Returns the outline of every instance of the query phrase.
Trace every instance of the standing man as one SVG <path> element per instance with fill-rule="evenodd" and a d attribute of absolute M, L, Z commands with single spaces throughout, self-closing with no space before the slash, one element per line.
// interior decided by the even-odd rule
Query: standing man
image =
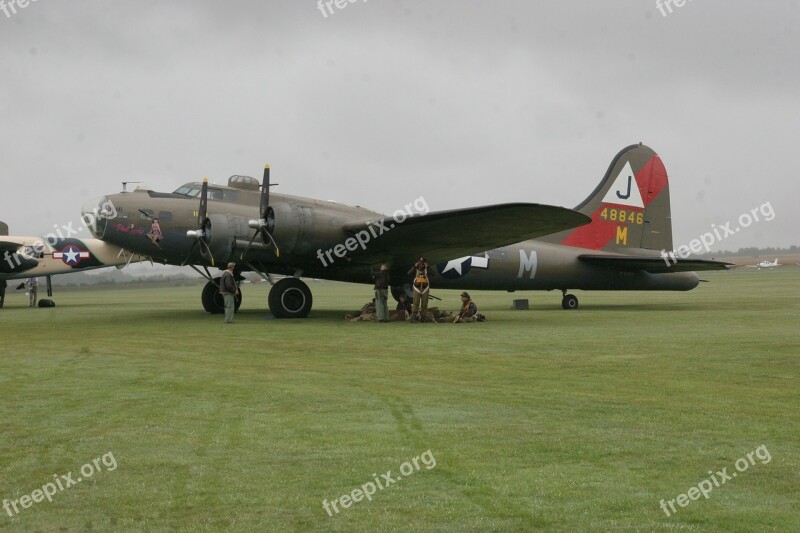
<path fill-rule="evenodd" d="M 38 287 L 38 279 L 35 277 L 31 277 L 26 280 L 26 285 L 28 289 L 29 293 L 29 297 L 30 307 L 35 307 L 37 303 Z"/>
<path fill-rule="evenodd" d="M 381 264 L 379 272 L 371 272 L 374 283 L 375 299 L 377 322 L 389 322 L 388 297 L 388 291 L 390 284 L 390 278 L 387 264 Z"/>
<path fill-rule="evenodd" d="M 235 263 L 232 262 L 227 264 L 227 269 L 222 274 L 220 281 L 220 293 L 223 297 L 224 302 L 225 316 L 224 323 L 234 323 L 233 319 L 235 310 L 235 296 L 239 290 L 234 275 Z"/>
<path fill-rule="evenodd" d="M 427 310 L 430 284 L 428 278 L 428 264 L 425 258 L 422 256 L 408 272 L 409 275 L 414 275 L 413 286 L 413 303 L 411 317 L 411 323 L 415 323 L 420 320 L 425 320 L 425 314 Z"/>
<path fill-rule="evenodd" d="M 0 280 L 0 308 L 3 308 L 4 304 L 5 294 L 7 286 L 7 282 L 4 280 Z"/>

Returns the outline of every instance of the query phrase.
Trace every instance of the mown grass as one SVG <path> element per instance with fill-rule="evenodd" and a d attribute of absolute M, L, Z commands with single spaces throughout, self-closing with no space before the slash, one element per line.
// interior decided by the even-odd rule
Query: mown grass
<path fill-rule="evenodd" d="M 474 293 L 489 322 L 478 324 L 347 323 L 341 317 L 371 297 L 368 286 L 310 282 L 316 303 L 309 320 L 274 321 L 266 310 L 267 286 L 245 286 L 245 304 L 234 326 L 200 310 L 199 287 L 66 291 L 56 294 L 56 309 L 28 309 L 22 295 L 11 293 L 1 313 L 0 399 L 3 438 L 0 442 L 0 498 L 16 499 L 110 451 L 119 464 L 12 516 L 0 514 L 0 529 L 12 531 L 331 530 L 503 531 L 526 530 L 799 530 L 800 456 L 800 336 L 798 332 L 800 272 L 788 268 L 780 271 L 707 274 L 711 282 L 689 293 L 578 293 L 582 307 L 575 312 L 562 311 L 558 293 Z M 772 456 L 669 517 L 658 507 L 724 467 L 734 472 L 734 461 L 764 444 Z M 437 466 L 422 469 L 330 518 L 321 506 L 391 470 L 395 477 L 402 463 L 430 449 Z M 510 311 L 511 298 L 530 297 L 533 311 Z M 457 291 L 439 291 L 450 309 L 457 307 Z"/>

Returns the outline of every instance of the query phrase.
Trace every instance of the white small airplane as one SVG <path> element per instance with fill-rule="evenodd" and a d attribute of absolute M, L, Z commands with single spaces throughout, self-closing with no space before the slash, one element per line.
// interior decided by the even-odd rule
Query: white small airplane
<path fill-rule="evenodd" d="M 764 268 L 770 268 L 774 267 L 783 266 L 779 263 L 778 262 L 778 258 L 775 258 L 774 262 L 764 261 L 762 261 L 754 265 L 746 265 L 749 267 L 754 267 L 759 269 Z"/>

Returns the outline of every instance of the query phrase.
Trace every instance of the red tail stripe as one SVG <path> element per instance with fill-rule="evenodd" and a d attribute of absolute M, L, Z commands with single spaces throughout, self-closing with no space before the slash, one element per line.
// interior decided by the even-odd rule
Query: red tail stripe
<path fill-rule="evenodd" d="M 577 228 L 562 241 L 562 245 L 598 250 L 605 248 L 611 240 L 616 238 L 616 229 L 619 224 L 615 221 L 601 220 L 600 215 L 603 209 L 608 204 L 601 204 L 591 216 L 592 222 L 587 225 Z M 663 163 L 658 155 L 654 155 L 635 175 L 636 182 L 645 206 L 649 205 L 662 191 L 668 185 L 668 177 Z M 626 205 L 625 210 L 640 210 Z"/>

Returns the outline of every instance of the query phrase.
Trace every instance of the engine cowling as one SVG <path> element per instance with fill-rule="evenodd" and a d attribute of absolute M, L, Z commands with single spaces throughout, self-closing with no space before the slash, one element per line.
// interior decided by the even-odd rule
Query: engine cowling
<path fill-rule="evenodd" d="M 209 250 L 217 265 L 223 265 L 230 261 L 234 260 L 233 248 L 236 236 L 246 235 L 251 231 L 248 227 L 246 219 L 229 215 L 217 214 L 213 214 L 208 217 L 210 222 L 210 238 L 208 244 Z"/>

